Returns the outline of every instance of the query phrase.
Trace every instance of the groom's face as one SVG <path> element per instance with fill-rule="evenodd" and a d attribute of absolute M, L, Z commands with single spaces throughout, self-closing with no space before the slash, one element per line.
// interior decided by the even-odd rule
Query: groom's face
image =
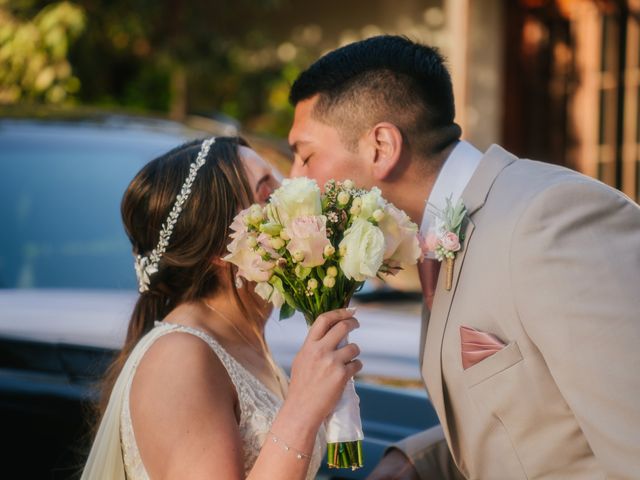
<path fill-rule="evenodd" d="M 345 146 L 337 129 L 314 118 L 312 114 L 313 108 L 317 100 L 317 95 L 309 99 L 300 102 L 296 105 L 293 124 L 289 134 L 289 143 L 294 155 L 294 161 L 290 176 L 295 177 L 304 176 L 315 179 L 322 189 L 327 180 L 332 179 L 338 180 L 353 179 L 359 187 L 369 188 L 371 183 L 364 160 L 358 152 L 353 152 Z"/>

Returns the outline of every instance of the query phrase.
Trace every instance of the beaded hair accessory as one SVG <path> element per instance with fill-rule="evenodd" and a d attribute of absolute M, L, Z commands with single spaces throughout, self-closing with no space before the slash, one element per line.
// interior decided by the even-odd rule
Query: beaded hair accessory
<path fill-rule="evenodd" d="M 191 193 L 191 188 L 199 170 L 204 164 L 208 155 L 211 146 L 215 141 L 215 137 L 203 140 L 201 148 L 195 161 L 190 165 L 189 174 L 184 182 L 180 192 L 177 196 L 171 211 L 165 223 L 163 223 L 160 232 L 158 244 L 147 257 L 139 254 L 135 256 L 134 265 L 138 282 L 138 289 L 141 294 L 149 290 L 151 276 L 157 272 L 159 263 L 167 248 L 175 225 L 184 205 L 188 199 Z"/>

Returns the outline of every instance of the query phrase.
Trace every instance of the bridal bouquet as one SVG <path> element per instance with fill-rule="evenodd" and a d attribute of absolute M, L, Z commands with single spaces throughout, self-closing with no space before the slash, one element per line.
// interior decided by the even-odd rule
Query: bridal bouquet
<path fill-rule="evenodd" d="M 303 177 L 284 181 L 281 187 L 274 192 L 265 207 L 255 204 L 239 213 L 232 224 L 231 242 L 228 247 L 230 254 L 224 258 L 238 267 L 238 276 L 257 283 L 256 292 L 263 298 L 280 308 L 280 319 L 288 318 L 297 310 L 301 312 L 310 326 L 321 313 L 348 306 L 352 296 L 363 284 L 365 280 L 385 274 L 394 274 L 404 267 L 415 264 L 421 253 L 417 236 L 418 228 L 405 213 L 383 199 L 379 189 L 364 190 L 356 188 L 352 181 L 328 181 L 322 194 L 315 181 Z M 335 468 L 358 468 L 363 465 L 361 443 L 363 436 L 359 411 L 359 402 L 352 379 L 348 384 L 336 408 L 327 420 L 328 465 Z"/>

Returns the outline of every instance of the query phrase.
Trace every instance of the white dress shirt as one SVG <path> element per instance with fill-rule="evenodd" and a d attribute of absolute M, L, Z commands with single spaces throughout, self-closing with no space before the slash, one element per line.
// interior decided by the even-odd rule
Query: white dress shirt
<path fill-rule="evenodd" d="M 463 192 L 477 168 L 484 154 L 468 142 L 460 141 L 454 148 L 442 166 L 424 209 L 420 232 L 425 238 L 428 233 L 437 231 L 439 222 L 435 212 L 445 209 L 447 199 L 450 197 L 454 206 L 461 197 Z"/>

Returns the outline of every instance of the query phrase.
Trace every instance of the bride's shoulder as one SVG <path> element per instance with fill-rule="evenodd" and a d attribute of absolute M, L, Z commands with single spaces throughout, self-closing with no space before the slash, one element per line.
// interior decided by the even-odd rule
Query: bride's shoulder
<path fill-rule="evenodd" d="M 132 414 L 136 405 L 143 401 L 148 408 L 150 403 L 158 404 L 158 408 L 185 408 L 184 402 L 201 400 L 223 402 L 234 397 L 235 390 L 223 364 L 209 344 L 200 337 L 184 331 L 170 331 L 155 339 L 141 358 L 132 381 L 130 394 Z M 150 402 L 149 399 L 162 399 L 158 402 Z M 183 392 L 190 392 L 186 397 Z"/>
<path fill-rule="evenodd" d="M 181 469 L 196 468 L 189 448 L 199 451 L 209 448 L 215 435 L 221 435 L 225 442 L 237 438 L 237 395 L 224 366 L 214 351 L 203 339 L 184 331 L 172 331 L 164 333 L 154 340 L 142 357 L 132 380 L 129 397 L 130 414 L 136 442 L 145 466 L 151 477 L 156 473 L 171 467 Z M 168 466 L 167 461 L 178 464 Z"/>

